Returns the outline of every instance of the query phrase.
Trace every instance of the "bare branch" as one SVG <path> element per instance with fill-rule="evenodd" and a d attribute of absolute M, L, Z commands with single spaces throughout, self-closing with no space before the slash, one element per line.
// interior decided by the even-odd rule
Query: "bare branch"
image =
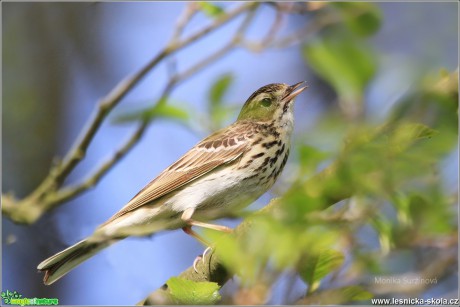
<path fill-rule="evenodd" d="M 241 40 L 241 45 L 250 50 L 254 52 L 260 52 L 266 48 L 270 46 L 271 43 L 274 39 L 277 33 L 281 26 L 282 21 L 284 16 L 280 10 L 276 10 L 276 12 L 275 21 L 272 23 L 270 28 L 265 37 L 259 42 L 254 42 L 246 40 Z"/>
<path fill-rule="evenodd" d="M 63 188 L 57 192 L 51 195 L 46 201 L 50 203 L 48 209 L 49 209 L 70 199 L 76 196 L 90 188 L 96 185 L 103 176 L 122 158 L 126 155 L 139 140 L 145 131 L 148 123 L 145 121 L 138 126 L 135 131 L 121 147 L 108 159 L 104 162 L 85 180 L 81 183 L 77 185 Z"/>
<path fill-rule="evenodd" d="M 53 178 L 55 183 L 59 185 L 83 158 L 90 143 L 105 117 L 138 82 L 163 59 L 168 56 L 187 46 L 193 42 L 199 39 L 211 31 L 221 26 L 247 10 L 252 5 L 245 4 L 215 20 L 212 24 L 199 31 L 182 41 L 176 41 L 174 38 L 169 45 L 137 72 L 121 81 L 107 96 L 101 99 L 96 110 L 96 114 L 88 123 L 82 134 L 68 154 L 64 159 L 62 164 L 54 171 L 50 174 Z"/>
<path fill-rule="evenodd" d="M 112 166 L 127 154 L 132 147 L 138 142 L 144 133 L 147 126 L 152 119 L 143 121 L 123 145 L 107 161 L 101 164 L 93 174 L 89 175 L 85 181 L 75 185 L 66 187 L 48 195 L 45 200 L 46 206 L 45 210 L 49 210 L 54 207 L 76 196 L 90 188 L 96 185 L 106 172 L 110 170 Z M 187 79 L 201 70 L 208 66 L 222 57 L 237 46 L 238 38 L 242 35 L 249 25 L 254 16 L 254 10 L 251 10 L 246 17 L 230 42 L 214 53 L 208 56 L 182 73 L 173 75 L 164 89 L 160 97 L 157 101 L 157 105 L 161 103 L 165 103 L 173 90 L 180 82 Z"/>
<path fill-rule="evenodd" d="M 121 148 L 109 159 L 104 163 L 91 175 L 82 183 L 76 186 L 66 188 L 61 191 L 58 194 L 55 200 L 57 202 L 63 202 L 77 195 L 96 184 L 107 171 L 133 147 L 143 135 L 148 123 L 147 121 L 143 121 Z M 198 71 L 204 68 L 223 55 L 229 50 L 228 46 L 225 46 L 222 50 L 208 57 L 206 60 L 195 65 L 190 69 L 180 75 L 175 74 L 175 75 L 171 77 L 160 98 L 157 102 L 157 104 L 166 100 L 176 84 L 180 81 L 189 77 Z M 197 11 L 195 3 L 189 3 L 183 15 L 179 19 L 172 40 L 176 42 L 179 38 L 185 27 Z"/>
<path fill-rule="evenodd" d="M 109 113 L 125 96 L 131 90 L 139 83 L 146 74 L 152 70 L 164 59 L 194 42 L 243 13 L 256 7 L 257 3 L 245 3 L 214 20 L 211 24 L 182 40 L 176 39 L 193 15 L 193 11 L 189 6 L 182 20 L 178 25 L 178 29 L 168 45 L 137 72 L 121 81 L 112 91 L 100 100 L 93 115 L 85 126 L 80 136 L 69 151 L 63 160 L 52 167 L 49 174 L 39 186 L 28 196 L 19 202 L 12 197 L 7 196 L 7 205 L 2 207 L 3 214 L 15 222 L 29 224 L 33 223 L 46 211 L 86 190 L 93 185 L 135 144 L 143 134 L 147 122 L 140 125 L 124 146 L 120 149 L 90 177 L 84 182 L 76 186 L 59 190 L 66 178 L 84 157 L 88 147 L 102 123 Z M 174 77 L 172 82 L 167 86 L 163 97 L 172 90 L 173 85 L 177 82 Z"/>
<path fill-rule="evenodd" d="M 183 31 L 187 25 L 191 20 L 193 17 L 197 12 L 197 4 L 193 2 L 191 2 L 187 4 L 186 8 L 183 13 L 179 18 L 176 24 L 176 26 L 171 40 L 175 42 L 179 40 L 181 35 L 182 35 Z"/>

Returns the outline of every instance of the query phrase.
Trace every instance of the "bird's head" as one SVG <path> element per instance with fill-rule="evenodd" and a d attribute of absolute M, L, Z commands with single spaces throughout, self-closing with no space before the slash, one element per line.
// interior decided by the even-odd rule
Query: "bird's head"
<path fill-rule="evenodd" d="M 246 101 L 239 115 L 238 120 L 247 120 L 262 121 L 262 122 L 275 120 L 282 121 L 285 116 L 292 118 L 292 108 L 295 97 L 307 88 L 304 81 L 303 81 L 290 86 L 283 83 L 276 83 L 267 85 L 262 87 L 253 93 Z"/>

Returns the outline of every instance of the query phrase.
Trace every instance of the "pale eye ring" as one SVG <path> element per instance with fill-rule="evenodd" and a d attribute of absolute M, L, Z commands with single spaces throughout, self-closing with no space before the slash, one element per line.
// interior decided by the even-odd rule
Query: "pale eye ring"
<path fill-rule="evenodd" d="M 270 107 L 272 103 L 272 99 L 268 98 L 265 98 L 261 100 L 261 105 L 265 107 Z"/>

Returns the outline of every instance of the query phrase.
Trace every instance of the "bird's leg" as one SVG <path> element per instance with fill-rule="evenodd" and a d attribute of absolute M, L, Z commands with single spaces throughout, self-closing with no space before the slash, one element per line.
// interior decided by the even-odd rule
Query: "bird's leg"
<path fill-rule="evenodd" d="M 209 246 L 209 242 L 208 242 L 201 236 L 193 230 L 192 229 L 190 225 L 188 225 L 182 228 L 182 230 L 187 234 L 191 236 L 203 244 L 203 245 L 208 246 Z"/>
<path fill-rule="evenodd" d="M 201 259 L 204 264 L 206 254 L 212 250 L 209 243 L 201 236 L 199 234 L 192 230 L 191 226 L 197 226 L 224 232 L 230 233 L 234 230 L 230 228 L 225 226 L 206 223 L 193 220 L 191 217 L 195 211 L 194 208 L 187 208 L 183 213 L 181 217 L 182 220 L 187 223 L 187 226 L 183 227 L 182 230 L 189 235 L 193 237 L 199 241 L 207 247 L 203 254 L 196 257 L 193 263 L 193 267 L 196 273 L 197 271 L 196 265 Z"/>
<path fill-rule="evenodd" d="M 209 248 L 209 243 L 202 237 L 199 234 L 192 230 L 190 225 L 188 225 L 182 228 L 182 230 L 187 234 L 191 236 L 196 239 L 203 244 L 203 245 L 208 246 L 203 254 L 196 257 L 193 262 L 193 267 L 196 273 L 197 271 L 198 273 L 197 266 L 196 268 L 198 262 L 202 259 L 204 264 L 204 257 L 206 253 L 206 252 L 210 247 Z"/>
<path fill-rule="evenodd" d="M 182 229 L 193 226 L 197 226 L 210 229 L 211 229 L 223 232 L 230 233 L 234 230 L 230 228 L 225 226 L 207 223 L 202 222 L 194 220 L 191 218 L 195 210 L 194 208 L 187 208 L 183 213 L 181 217 L 182 220 L 187 223 L 187 226 Z M 188 232 L 184 230 L 187 234 Z M 192 233 L 191 235 L 195 237 Z"/>

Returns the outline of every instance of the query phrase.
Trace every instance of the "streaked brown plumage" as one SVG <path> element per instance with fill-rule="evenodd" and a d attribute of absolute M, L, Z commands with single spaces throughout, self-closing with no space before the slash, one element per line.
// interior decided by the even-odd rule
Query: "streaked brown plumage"
<path fill-rule="evenodd" d="M 38 269 L 45 272 L 44 283 L 50 284 L 56 281 L 76 266 L 102 249 L 119 240 L 132 235 L 148 235 L 162 230 L 182 228 L 188 233 L 195 234 L 189 227 L 200 226 L 228 232 L 226 227 L 207 223 L 207 221 L 227 216 L 253 202 L 270 188 L 285 166 L 289 154 L 290 138 L 293 127 L 293 114 L 292 109 L 294 98 L 306 88 L 302 82 L 291 86 L 284 84 L 272 84 L 262 87 L 251 95 L 244 105 L 236 122 L 228 127 L 218 131 L 204 139 L 161 173 L 138 193 L 119 211 L 103 224 L 88 238 L 47 259 L 38 265 Z"/>

